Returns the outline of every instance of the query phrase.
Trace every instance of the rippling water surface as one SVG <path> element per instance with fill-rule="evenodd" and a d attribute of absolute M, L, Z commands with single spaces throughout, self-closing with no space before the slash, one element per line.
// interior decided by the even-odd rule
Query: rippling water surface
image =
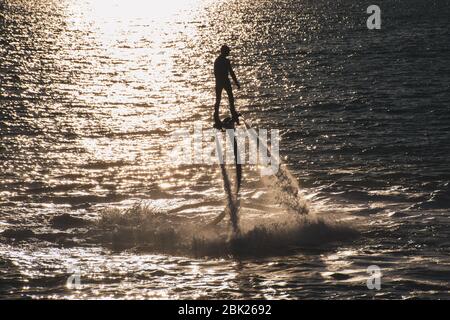
<path fill-rule="evenodd" d="M 382 30 L 369 31 L 366 26 L 368 4 L 362 1 L 262 0 L 169 0 L 164 2 L 112 0 L 58 1 L 46 0 L 0 0 L 0 296 L 10 298 L 325 298 L 450 298 L 450 244 L 449 221 L 450 193 L 450 117 L 450 49 L 448 19 L 450 8 L 448 1 L 377 1 L 382 10 Z M 214 101 L 212 63 L 221 44 L 229 43 L 235 68 L 243 88 L 236 92 L 237 106 L 256 127 L 281 130 L 280 154 L 301 186 L 301 197 L 307 202 L 309 214 L 296 217 L 272 200 L 275 192 L 251 167 L 244 167 L 241 204 L 242 238 L 229 240 L 227 221 L 208 231 L 197 230 L 223 210 L 225 199 L 219 167 L 207 165 L 179 165 L 168 162 L 168 152 L 178 144 L 170 135 L 178 128 L 192 129 L 193 122 L 210 128 Z M 382 271 L 382 288 L 378 291 L 367 290 L 367 266 L 378 265 Z M 65 286 L 72 267 L 81 273 L 81 287 L 76 291 Z"/>

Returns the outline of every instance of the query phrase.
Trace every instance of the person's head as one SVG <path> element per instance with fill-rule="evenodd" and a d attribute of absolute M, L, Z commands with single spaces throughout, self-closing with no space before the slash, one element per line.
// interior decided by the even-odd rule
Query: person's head
<path fill-rule="evenodd" d="M 228 56 L 230 53 L 230 49 L 227 45 L 223 45 L 220 50 L 221 54 L 225 56 Z"/>

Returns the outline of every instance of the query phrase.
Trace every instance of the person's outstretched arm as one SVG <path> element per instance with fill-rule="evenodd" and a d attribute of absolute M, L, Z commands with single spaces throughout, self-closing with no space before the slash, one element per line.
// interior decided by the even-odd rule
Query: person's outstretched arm
<path fill-rule="evenodd" d="M 238 81 L 236 76 L 231 65 L 231 63 L 229 63 L 229 71 L 232 78 L 238 88 L 239 89 L 240 89 L 240 85 L 239 81 Z"/>

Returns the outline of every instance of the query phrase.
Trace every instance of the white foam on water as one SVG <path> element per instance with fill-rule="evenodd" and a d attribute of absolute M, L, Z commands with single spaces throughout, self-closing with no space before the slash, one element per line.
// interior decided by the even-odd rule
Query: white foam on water
<path fill-rule="evenodd" d="M 207 226 L 205 219 L 178 216 L 155 210 L 145 205 L 138 204 L 128 209 L 109 209 L 103 212 L 102 216 L 97 225 L 98 233 L 97 241 L 101 241 L 117 249 L 125 249 L 132 248 L 148 252 L 202 256 L 226 256 L 230 255 L 247 256 L 259 256 L 287 254 L 303 247 L 319 247 L 337 241 L 342 241 L 356 236 L 357 232 L 350 226 L 318 218 L 312 215 L 306 216 L 287 214 L 282 215 L 266 213 L 258 219 L 249 218 L 241 220 L 239 234 L 230 233 L 228 224 L 222 224 L 215 226 Z"/>

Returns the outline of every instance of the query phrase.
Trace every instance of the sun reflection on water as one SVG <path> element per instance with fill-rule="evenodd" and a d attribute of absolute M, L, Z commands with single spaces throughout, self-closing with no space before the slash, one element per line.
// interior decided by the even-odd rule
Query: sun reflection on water
<path fill-rule="evenodd" d="M 327 2 L 214 0 L 161 1 L 97 0 L 7 0 L 7 22 L 0 27 L 8 45 L 0 44 L 2 66 L 8 73 L 0 73 L 6 113 L 6 133 L 2 138 L 2 205 L 0 274 L 17 296 L 39 298 L 293 298 L 366 296 L 365 280 L 368 257 L 392 267 L 389 272 L 398 271 L 399 261 L 411 264 L 422 274 L 429 261 L 398 259 L 401 254 L 384 250 L 401 242 L 407 255 L 436 239 L 422 239 L 424 243 L 410 243 L 409 231 L 395 230 L 395 239 L 389 239 L 393 227 L 401 226 L 405 220 L 386 219 L 386 224 L 365 240 L 336 248 L 327 242 L 336 239 L 354 239 L 353 233 L 320 223 L 304 224 L 296 234 L 284 231 L 256 234 L 255 244 L 282 245 L 296 251 L 294 255 L 264 257 L 267 247 L 256 248 L 257 258 L 239 262 L 228 256 L 228 243 L 211 243 L 215 259 L 193 257 L 192 248 L 183 248 L 191 239 L 176 242 L 169 231 L 169 240 L 181 248 L 182 258 L 165 249 L 165 241 L 153 241 L 154 234 L 163 234 L 178 221 L 179 225 L 198 225 L 224 211 L 224 197 L 220 170 L 214 166 L 178 165 L 163 157 L 177 142 L 170 139 L 170 133 L 181 127 L 190 129 L 194 120 L 210 126 L 214 98 L 212 66 L 218 48 L 225 41 L 233 47 L 232 58 L 243 87 L 236 94 L 238 110 L 249 115 L 255 126 L 279 126 L 284 132 L 283 151 L 299 176 L 304 175 L 316 191 L 307 198 L 315 203 L 318 214 L 331 214 L 339 221 L 352 219 L 351 210 L 369 215 L 354 220 L 376 228 L 378 207 L 387 208 L 382 201 L 373 202 L 374 197 L 399 196 L 409 190 L 392 188 L 370 190 L 363 174 L 371 162 L 380 164 L 379 153 L 359 160 L 354 158 L 356 148 L 365 138 L 363 125 L 374 122 L 385 123 L 384 114 L 370 111 L 368 119 L 355 110 L 367 101 L 353 89 L 367 87 L 354 74 L 380 68 L 358 69 L 339 50 L 344 48 L 339 39 L 354 40 L 362 56 L 368 39 L 355 32 L 340 34 L 341 28 L 326 29 L 344 16 Z M 271 190 L 259 183 L 259 176 L 246 167 L 242 195 L 242 223 L 262 225 L 283 211 L 274 204 Z M 110 217 L 111 229 L 99 227 L 98 221 L 106 209 L 132 209 L 138 202 L 149 210 L 131 210 L 119 225 Z M 64 286 L 68 262 L 83 269 L 81 290 L 69 292 Z M 416 212 L 419 222 L 412 229 L 421 234 L 439 235 L 435 216 L 424 218 Z M 359 192 L 350 194 L 349 209 L 335 199 L 353 188 Z M 349 146 L 349 131 L 362 131 Z M 143 240 L 127 246 L 136 236 L 136 230 Z M 80 220 L 87 224 L 79 228 L 71 224 Z M 436 261 L 447 268 L 445 256 Z M 376 242 L 377 237 L 388 237 L 388 242 Z M 399 274 L 404 280 L 411 276 L 407 271 Z M 223 223 L 218 230 L 226 232 L 227 225 Z M 357 129 L 351 126 L 361 121 L 362 125 Z M 154 215 L 156 219 L 135 219 Z M 352 76 L 345 77 L 347 66 Z M 372 207 L 362 211 L 369 201 Z M 405 219 L 415 222 L 412 214 Z M 223 114 L 228 111 L 223 100 Z M 323 253 L 316 246 L 326 246 Z"/>

